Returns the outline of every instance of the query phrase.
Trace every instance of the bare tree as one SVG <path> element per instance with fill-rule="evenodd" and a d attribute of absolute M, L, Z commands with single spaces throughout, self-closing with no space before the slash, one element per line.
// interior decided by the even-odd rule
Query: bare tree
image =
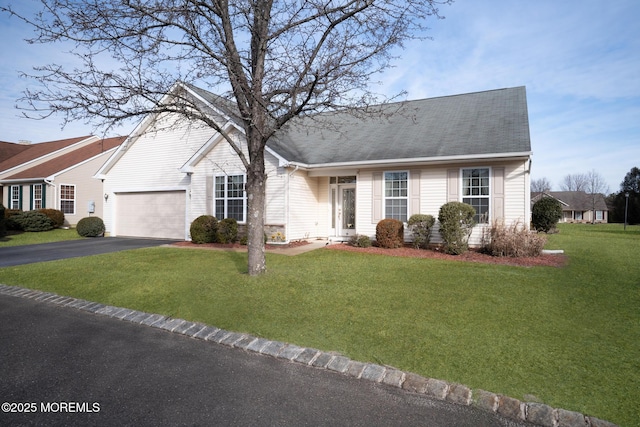
<path fill-rule="evenodd" d="M 564 177 L 560 187 L 562 191 L 586 191 L 587 187 L 588 179 L 587 174 L 569 174 Z"/>
<path fill-rule="evenodd" d="M 592 170 L 586 174 L 586 186 L 585 190 L 589 196 L 592 209 L 592 223 L 595 223 L 595 216 L 597 205 L 599 200 L 604 201 L 604 196 L 609 192 L 609 188 L 603 176 L 594 170 Z"/>
<path fill-rule="evenodd" d="M 545 177 L 536 180 L 532 180 L 531 183 L 530 188 L 531 192 L 546 192 L 551 191 L 551 184 L 549 180 Z"/>
<path fill-rule="evenodd" d="M 44 9 L 34 17 L 20 16 L 9 7 L 0 6 L 0 10 L 16 15 L 36 29 L 32 43 L 72 42 L 77 65 L 71 69 L 55 64 L 39 66 L 31 76 L 42 85 L 25 93 L 27 108 L 41 116 L 60 113 L 64 123 L 76 120 L 91 121 L 107 129 L 127 119 L 164 112 L 177 113 L 187 120 L 203 122 L 223 135 L 242 161 L 247 173 L 249 274 L 256 275 L 266 270 L 263 236 L 265 196 L 264 148 L 273 134 L 297 116 L 328 109 L 366 106 L 376 98 L 367 85 L 373 75 L 390 66 L 393 50 L 407 40 L 424 37 L 428 17 L 440 18 L 437 7 L 453 0 L 229 0 L 83 0 L 41 0 Z M 240 117 L 248 146 L 248 157 L 201 106 L 178 92 L 160 102 L 176 81 L 200 84 L 216 93 L 220 87 L 231 87 L 226 97 L 233 101 Z M 113 58 L 120 65 L 111 67 Z"/>

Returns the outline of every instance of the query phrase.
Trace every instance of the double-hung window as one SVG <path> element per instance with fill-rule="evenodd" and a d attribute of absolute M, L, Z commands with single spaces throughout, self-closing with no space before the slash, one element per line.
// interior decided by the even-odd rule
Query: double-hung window
<path fill-rule="evenodd" d="M 406 223 L 408 219 L 408 171 L 401 171 L 399 172 L 385 172 L 384 177 L 384 194 L 385 218 L 396 219 Z"/>
<path fill-rule="evenodd" d="M 74 215 L 76 208 L 76 200 L 75 185 L 66 185 L 62 184 L 60 187 L 60 210 L 65 214 Z"/>
<path fill-rule="evenodd" d="M 43 188 L 42 184 L 34 184 L 32 187 L 32 198 L 31 205 L 33 210 L 42 209 L 43 207 Z"/>
<path fill-rule="evenodd" d="M 9 203 L 10 209 L 21 209 L 21 187 L 17 185 L 14 185 L 10 187 L 10 201 Z"/>
<path fill-rule="evenodd" d="M 246 216 L 246 203 L 245 180 L 245 175 L 225 175 L 225 176 L 215 176 L 215 215 L 217 219 L 233 218 L 244 224 Z"/>
<path fill-rule="evenodd" d="M 471 169 L 462 169 L 462 193 L 463 197 L 462 202 L 473 206 L 476 211 L 474 219 L 477 223 L 488 223 L 489 219 L 490 197 L 490 173 L 489 168 L 475 168 Z"/>

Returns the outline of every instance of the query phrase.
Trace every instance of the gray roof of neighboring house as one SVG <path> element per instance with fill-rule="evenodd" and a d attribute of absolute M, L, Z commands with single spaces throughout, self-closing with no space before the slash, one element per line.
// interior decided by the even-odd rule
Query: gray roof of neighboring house
<path fill-rule="evenodd" d="M 553 197 L 563 203 L 562 207 L 563 211 L 587 211 L 594 210 L 594 200 L 592 196 L 595 196 L 595 210 L 608 210 L 604 195 L 598 193 L 594 195 L 589 194 L 583 191 L 550 191 L 542 193 L 531 193 L 531 201 L 533 205 L 540 197 L 547 196 Z"/>
<path fill-rule="evenodd" d="M 358 116 L 345 112 L 324 113 L 298 119 L 276 134 L 269 143 L 269 147 L 289 161 L 312 165 L 334 163 L 482 155 L 514 153 L 530 153 L 531 149 L 525 87 L 512 88 L 389 104 L 383 106 L 369 107 L 369 117 Z"/>
<path fill-rule="evenodd" d="M 447 157 L 494 155 L 531 152 L 528 115 L 525 86 L 373 106 L 365 110 L 330 112 L 295 118 L 269 141 L 268 146 L 287 161 L 309 165 L 318 165 L 322 164 Z M 233 118 L 237 118 L 237 110 L 230 101 L 189 84 L 191 89 Z"/>

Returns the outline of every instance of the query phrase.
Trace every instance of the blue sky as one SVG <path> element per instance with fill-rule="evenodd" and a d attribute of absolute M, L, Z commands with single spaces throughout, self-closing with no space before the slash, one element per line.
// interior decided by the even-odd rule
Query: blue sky
<path fill-rule="evenodd" d="M 394 62 L 395 67 L 382 75 L 375 91 L 391 96 L 406 89 L 408 100 L 480 91 L 526 85 L 533 155 L 532 179 L 547 178 L 556 190 L 565 175 L 595 170 L 605 178 L 611 192 L 618 191 L 620 183 L 631 167 L 640 167 L 640 24 L 640 2 L 636 0 L 614 0 L 610 2 L 591 0 L 482 0 L 458 0 L 451 6 L 442 6 L 441 11 L 447 19 L 429 22 L 431 40 L 409 42 L 397 53 L 402 57 Z M 92 126 L 76 122 L 61 130 L 60 116 L 38 121 L 19 118 L 20 112 L 14 108 L 17 99 L 30 82 L 19 78 L 19 71 L 30 71 L 32 66 L 64 61 L 63 54 L 50 46 L 29 45 L 22 40 L 31 35 L 30 28 L 2 13 L 0 17 L 1 54 L 4 59 L 0 65 L 0 141 L 30 140 L 38 142 L 91 134 Z M 34 0 L 11 1 L 21 8 L 34 4 Z M 134 127 L 119 129 L 124 135 Z"/>

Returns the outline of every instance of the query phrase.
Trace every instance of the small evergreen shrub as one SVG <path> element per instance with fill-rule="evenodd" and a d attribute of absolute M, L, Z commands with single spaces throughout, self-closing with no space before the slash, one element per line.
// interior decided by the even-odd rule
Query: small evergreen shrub
<path fill-rule="evenodd" d="M 546 242 L 546 236 L 528 230 L 524 228 L 521 223 L 516 222 L 507 227 L 502 221 L 495 221 L 487 232 L 488 236 L 485 237 L 485 243 L 484 248 L 490 255 L 500 257 L 532 257 L 540 255 Z"/>
<path fill-rule="evenodd" d="M 235 243 L 238 239 L 238 227 L 237 220 L 233 218 L 225 218 L 218 223 L 217 239 L 219 243 Z"/>
<path fill-rule="evenodd" d="M 5 217 L 5 225 L 7 229 L 7 230 L 11 230 L 20 231 L 22 230 L 21 226 L 13 219 L 15 216 L 21 214 L 22 212 L 21 210 L 13 209 L 9 209 L 5 208 L 4 219 Z"/>
<path fill-rule="evenodd" d="M 52 220 L 44 214 L 37 211 L 26 211 L 19 214 L 12 216 L 12 220 L 18 224 L 21 230 L 29 232 L 39 232 L 52 230 L 54 227 Z"/>
<path fill-rule="evenodd" d="M 474 218 L 475 214 L 475 209 L 471 206 L 467 204 L 459 202 L 449 202 L 440 207 L 438 218 L 440 225 L 439 231 L 444 243 L 444 251 L 449 254 L 458 255 L 468 251 L 468 240 L 473 228 L 475 224 Z"/>
<path fill-rule="evenodd" d="M 208 215 L 203 215 L 196 218 L 191 224 L 190 229 L 191 241 L 196 244 L 213 243 L 217 241 L 218 221 L 214 216 Z"/>
<path fill-rule="evenodd" d="M 535 230 L 547 233 L 555 229 L 558 222 L 562 217 L 562 207 L 560 203 L 557 199 L 551 197 L 543 196 L 542 198 L 535 202 L 532 208 L 532 225 Z"/>
<path fill-rule="evenodd" d="M 404 243 L 404 226 L 403 222 L 395 219 L 382 219 L 376 226 L 376 239 L 378 246 L 385 248 L 395 248 L 402 247 Z"/>
<path fill-rule="evenodd" d="M 408 227 L 412 234 L 413 238 L 413 246 L 416 248 L 421 248 L 426 249 L 430 243 L 431 233 L 436 220 L 432 215 L 418 214 L 413 214 L 408 221 Z"/>
<path fill-rule="evenodd" d="M 51 219 L 54 225 L 54 228 L 58 228 L 63 226 L 65 218 L 64 214 L 62 211 L 54 209 L 39 209 L 38 212 L 40 212 L 44 214 Z"/>
<path fill-rule="evenodd" d="M 6 222 L 5 215 L 5 208 L 1 202 L 0 205 L 0 238 L 4 238 L 7 234 Z"/>
<path fill-rule="evenodd" d="M 85 237 L 100 237 L 104 236 L 105 230 L 105 226 L 103 220 L 99 217 L 94 216 L 92 217 L 87 217 L 80 219 L 76 226 L 76 230 L 79 235 Z"/>
<path fill-rule="evenodd" d="M 371 240 L 368 236 L 356 234 L 356 235 L 351 236 L 349 242 L 347 243 L 351 246 L 365 248 L 371 247 L 372 244 Z"/>

